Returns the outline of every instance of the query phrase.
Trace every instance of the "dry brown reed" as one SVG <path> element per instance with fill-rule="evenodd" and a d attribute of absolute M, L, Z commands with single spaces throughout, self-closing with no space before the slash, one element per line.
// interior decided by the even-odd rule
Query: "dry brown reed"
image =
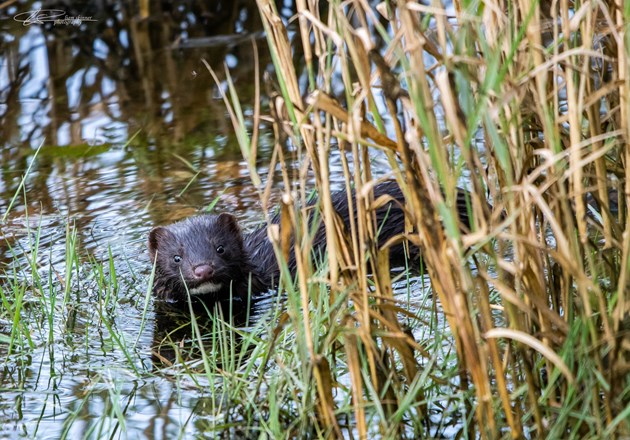
<path fill-rule="evenodd" d="M 421 416 L 430 428 L 420 359 L 432 354 L 405 331 L 401 317 L 407 313 L 393 295 L 386 250 L 374 247 L 377 228 L 372 214 L 377 203 L 370 191 L 375 182 L 369 162 L 374 150 L 385 153 L 407 201 L 409 240 L 418 245 L 441 311 L 450 325 L 457 353 L 455 391 L 470 396 L 464 403 L 475 411 L 473 420 L 461 422 L 470 435 L 492 439 L 508 432 L 510 436 L 629 436 L 630 286 L 630 220 L 627 214 L 630 192 L 629 9 L 623 1 L 455 1 L 448 10 L 439 2 L 387 1 L 374 8 L 364 0 L 322 2 L 298 0 L 293 40 L 271 0 L 257 0 L 287 112 L 281 127 L 293 148 L 288 151 L 278 141 L 274 158 L 291 154 L 302 165 L 295 175 L 283 168 L 286 195 L 281 233 L 271 231 L 280 260 L 286 256 L 291 235 L 296 239 L 297 283 L 286 270 L 284 284 L 300 301 L 287 311 L 299 341 L 304 343 L 318 411 L 320 435 L 341 436 L 336 395 L 341 386 L 334 380 L 337 356 L 345 353 L 356 435 L 367 439 L 370 423 L 369 409 L 375 411 L 384 437 L 405 434 L 405 419 Z M 347 189 L 357 188 L 357 215 L 345 234 L 332 209 L 328 163 L 332 148 L 340 148 Z M 327 231 L 328 266 L 314 274 L 305 182 L 312 171 L 322 219 Z M 313 303 L 323 300 L 313 281 L 323 279 L 329 291 L 324 301 L 344 311 L 327 322 L 326 344 L 320 338 L 322 318 L 313 315 Z M 457 186 L 469 188 L 468 210 L 473 221 L 470 230 L 459 223 L 456 200 Z M 334 82 L 343 81 L 344 94 L 333 97 Z M 300 75 L 308 81 L 308 90 L 300 89 Z"/>

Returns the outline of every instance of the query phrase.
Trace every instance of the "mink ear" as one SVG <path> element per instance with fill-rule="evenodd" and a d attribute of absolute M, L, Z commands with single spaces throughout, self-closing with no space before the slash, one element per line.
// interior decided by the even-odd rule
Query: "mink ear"
<path fill-rule="evenodd" d="M 217 224 L 225 228 L 230 232 L 236 234 L 241 235 L 241 229 L 239 225 L 238 221 L 234 215 L 227 213 L 222 213 L 218 215 L 216 220 Z"/>
<path fill-rule="evenodd" d="M 155 259 L 155 255 L 159 247 L 160 242 L 166 238 L 170 233 L 166 227 L 159 226 L 154 228 L 150 231 L 148 240 L 149 254 L 152 261 Z"/>
<path fill-rule="evenodd" d="M 240 226 L 236 217 L 231 214 L 227 213 L 221 213 L 216 220 L 216 224 L 221 228 L 222 228 L 232 235 L 232 237 L 241 249 L 243 248 L 243 237 Z"/>

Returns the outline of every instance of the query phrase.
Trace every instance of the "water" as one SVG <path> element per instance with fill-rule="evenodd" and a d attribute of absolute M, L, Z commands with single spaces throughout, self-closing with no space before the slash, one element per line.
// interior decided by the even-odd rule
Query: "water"
<path fill-rule="evenodd" d="M 14 279 L 25 282 L 19 323 L 5 310 L 0 317 L 0 437 L 75 438 L 89 437 L 166 438 L 200 435 L 224 420 L 224 407 L 215 403 L 220 397 L 168 369 L 168 346 L 160 353 L 158 348 L 167 331 L 174 315 L 157 311 L 147 297 L 150 266 L 145 242 L 150 227 L 194 215 L 218 197 L 217 209 L 237 212 L 246 225 L 261 220 L 257 199 L 216 87 L 201 59 L 207 59 L 223 81 L 222 62 L 228 62 L 241 98 L 251 103 L 254 66 L 251 41 L 230 37 L 237 33 L 259 32 L 260 24 L 252 18 L 256 3 L 220 4 L 202 20 L 188 4 L 180 6 L 169 17 L 154 9 L 149 21 L 140 22 L 125 5 L 75 3 L 66 15 L 92 16 L 97 20 L 76 26 L 24 25 L 12 19 L 17 13 L 43 8 L 41 3 L 17 2 L 1 11 L 0 92 L 0 215 L 8 214 L 5 222 L 0 223 L 0 272 L 6 273 L 0 285 L 8 295 Z M 171 37 L 187 40 L 218 34 L 220 43 L 185 49 L 171 47 Z M 77 263 L 68 258 L 66 243 L 76 230 Z M 10 202 L 30 164 L 32 168 L 10 211 Z M 269 56 L 260 48 L 260 67 L 266 68 Z M 259 153 L 263 160 L 268 152 L 263 144 Z"/>
<path fill-rule="evenodd" d="M 40 2 L 16 2 L 0 12 L 2 40 L 0 55 L 0 214 L 7 217 L 0 225 L 0 288 L 7 294 L 15 291 L 14 281 L 23 286 L 22 311 L 16 318 L 3 305 L 0 326 L 0 437 L 75 438 L 169 438 L 217 435 L 232 421 L 228 436 L 241 436 L 238 411 L 234 409 L 221 380 L 204 376 L 199 344 L 188 332 L 178 329 L 189 317 L 161 308 L 150 299 L 148 282 L 151 269 L 145 242 L 151 226 L 170 223 L 197 213 L 216 201 L 216 210 L 235 213 L 246 228 L 262 220 L 261 208 L 216 85 L 201 60 L 207 60 L 224 84 L 223 62 L 228 63 L 246 115 L 253 115 L 255 59 L 251 41 L 257 41 L 260 72 L 270 68 L 270 60 L 262 45 L 254 1 L 238 2 L 215 2 L 215 10 L 202 13 L 186 2 L 167 13 L 154 6 L 147 19 L 140 20 L 126 5 L 77 3 L 64 12 L 69 16 L 91 16 L 94 20 L 74 26 L 45 24 L 25 26 L 12 18 L 17 14 L 42 8 Z M 266 175 L 272 147 L 271 130 L 263 125 L 259 148 L 259 173 Z M 270 294 L 260 300 L 252 312 L 258 320 L 275 307 L 277 296 Z M 388 170 L 387 160 L 376 155 L 372 163 L 375 173 Z M 332 175 L 341 176 L 340 158 L 337 152 L 331 158 Z M 412 298 L 412 310 L 427 307 L 424 299 Z M 178 362 L 187 362 L 195 374 L 182 374 Z M 407 298 L 407 283 L 404 279 L 397 298 Z M 420 277 L 412 289 L 423 290 L 427 282 Z M 333 189 L 343 187 L 338 177 L 333 179 Z M 211 334 L 212 322 L 199 323 Z M 30 167 L 22 192 L 19 183 Z M 431 336 L 419 332 L 418 341 Z"/>

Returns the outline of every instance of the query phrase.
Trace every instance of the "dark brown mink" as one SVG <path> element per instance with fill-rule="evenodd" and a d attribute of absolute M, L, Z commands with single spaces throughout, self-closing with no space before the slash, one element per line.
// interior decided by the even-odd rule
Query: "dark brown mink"
<path fill-rule="evenodd" d="M 267 225 L 262 225 L 249 233 L 243 233 L 236 218 L 232 214 L 223 213 L 218 215 L 203 215 L 189 218 L 171 225 L 156 227 L 150 231 L 148 243 L 151 260 L 157 259 L 153 290 L 155 297 L 174 303 L 186 301 L 188 297 L 184 281 L 192 298 L 214 301 L 234 300 L 246 304 L 249 294 L 255 295 L 275 288 L 280 274 L 272 245 L 267 236 Z M 395 181 L 389 181 L 374 186 L 374 198 L 388 194 L 393 200 L 376 210 L 379 245 L 393 237 L 404 232 L 404 196 Z M 408 255 L 401 243 L 390 247 L 390 263 L 392 267 L 404 266 L 406 261 L 416 265 L 420 262 L 418 248 L 410 244 Z M 332 194 L 333 208 L 348 227 L 350 217 L 347 192 L 342 191 Z M 325 229 L 321 224 L 315 234 L 313 248 L 315 252 L 324 253 L 326 244 Z M 464 190 L 458 193 L 457 207 L 462 223 L 469 226 Z M 295 257 L 290 255 L 288 265 L 291 272 L 295 274 Z M 272 218 L 272 223 L 280 223 L 277 215 Z"/>

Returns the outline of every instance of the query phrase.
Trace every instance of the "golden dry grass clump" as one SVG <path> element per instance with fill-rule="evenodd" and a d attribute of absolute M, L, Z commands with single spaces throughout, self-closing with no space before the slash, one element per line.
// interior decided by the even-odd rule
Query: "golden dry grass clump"
<path fill-rule="evenodd" d="M 326 270 L 313 275 L 305 220 L 306 190 L 286 194 L 282 228 L 270 231 L 280 259 L 286 253 L 290 234 L 296 233 L 298 269 L 294 308 L 289 307 L 290 322 L 304 345 L 316 391 L 319 413 L 317 420 L 324 432 L 340 434 L 334 361 L 338 352 L 345 353 L 356 429 L 361 438 L 367 437 L 370 408 L 378 408 L 381 433 L 395 435 L 411 412 L 428 421 L 426 392 L 432 379 L 421 366 L 433 365 L 432 346 L 415 341 L 402 325 L 409 312 L 393 297 L 386 250 L 373 247 L 377 227 L 370 215 L 378 201 L 369 194 L 374 182 L 370 161 L 377 150 L 385 154 L 407 201 L 409 240 L 420 246 L 433 291 L 452 333 L 458 359 L 448 386 L 466 396 L 465 406 L 475 412 L 471 422 L 463 422 L 470 434 L 493 438 L 508 430 L 511 436 L 630 435 L 628 422 L 630 341 L 630 222 L 626 211 L 629 202 L 630 76 L 630 7 L 627 2 L 517 1 L 454 2 L 449 9 L 439 2 L 387 1 L 374 8 L 365 1 L 297 2 L 299 12 L 290 32 L 271 1 L 258 0 L 284 108 L 274 112 L 277 139 L 289 138 L 289 152 L 278 141 L 270 170 L 293 154 L 302 167 L 294 174 L 282 167 L 285 189 L 314 175 L 329 251 Z M 329 159 L 332 149 L 339 149 L 348 189 L 356 186 L 358 217 L 348 240 L 337 223 L 330 199 Z M 255 168 L 257 131 L 251 138 L 245 131 L 238 101 L 232 97 L 231 109 L 243 151 L 266 206 L 273 178 L 263 187 Z M 312 303 L 322 300 L 322 291 L 313 288 L 313 279 L 325 280 L 330 292 L 323 300 L 343 311 L 329 317 L 326 341 L 318 337 L 322 317 L 314 316 Z M 473 219 L 473 229 L 462 228 L 457 217 L 456 188 L 464 184 L 470 192 L 468 210 Z"/>

